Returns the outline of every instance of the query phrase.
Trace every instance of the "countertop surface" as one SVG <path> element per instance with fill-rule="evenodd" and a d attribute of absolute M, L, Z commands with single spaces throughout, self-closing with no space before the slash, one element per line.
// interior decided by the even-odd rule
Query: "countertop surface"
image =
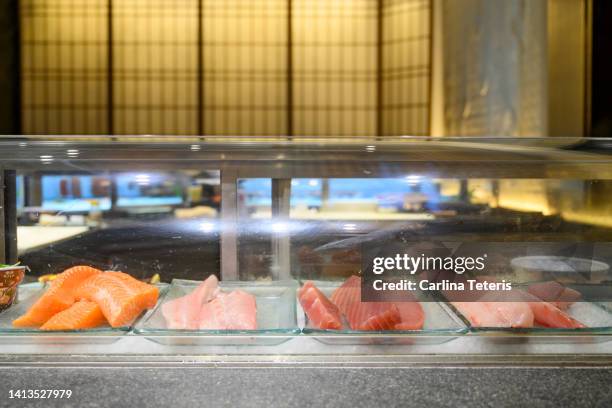
<path fill-rule="evenodd" d="M 353 346 L 327 345 L 307 336 L 300 336 L 276 346 L 175 346 L 160 344 L 159 339 L 128 335 L 117 339 L 50 336 L 0 336 L 0 406 L 42 406 L 41 401 L 9 399 L 9 390 L 50 389 L 70 389 L 74 395 L 68 400 L 45 400 L 44 406 L 101 407 L 197 407 L 282 406 L 349 407 L 353 408 L 375 406 L 456 407 L 467 406 L 612 407 L 612 342 L 609 337 L 487 338 L 467 336 L 441 344 L 394 346 Z M 93 340 L 105 340 L 98 345 Z"/>
<path fill-rule="evenodd" d="M 89 230 L 89 228 L 85 226 L 17 226 L 17 235 L 18 249 L 21 253 L 27 250 L 47 245 L 73 237 L 75 237 Z"/>
<path fill-rule="evenodd" d="M 276 367 L 195 367 L 158 366 L 121 368 L 109 366 L 91 367 L 44 367 L 23 366 L 0 368 L 0 406 L 42 406 L 41 401 L 9 399 L 9 390 L 26 389 L 72 389 L 72 398 L 63 400 L 45 400 L 44 406 L 81 407 L 124 406 L 170 407 L 271 406 L 293 407 L 306 406 L 325 407 L 329 406 L 350 407 L 388 406 L 445 407 L 474 406 L 492 407 L 519 406 L 558 407 L 569 406 L 612 407 L 612 369 L 604 368 L 485 367 L 481 368 L 437 367 L 373 368 L 303 367 L 296 366 Z"/>

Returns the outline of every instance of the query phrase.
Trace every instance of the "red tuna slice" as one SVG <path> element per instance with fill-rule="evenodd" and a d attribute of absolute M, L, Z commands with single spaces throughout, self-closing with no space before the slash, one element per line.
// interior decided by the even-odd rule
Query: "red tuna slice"
<path fill-rule="evenodd" d="M 419 302 L 415 300 L 410 302 L 396 302 L 395 304 L 399 311 L 401 321 L 395 325 L 395 330 L 419 330 L 423 328 L 425 316 L 423 309 Z"/>
<path fill-rule="evenodd" d="M 210 302 L 202 306 L 199 318 L 199 329 L 204 330 L 257 330 L 257 313 L 256 300 L 254 296 L 241 290 L 235 290 L 228 294 L 221 292 Z"/>
<path fill-rule="evenodd" d="M 565 310 L 574 303 L 581 300 L 582 296 L 579 292 L 573 289 L 565 287 L 561 284 L 555 281 L 548 281 L 546 282 L 542 282 L 529 285 L 527 290 L 529 293 L 542 300 L 552 303 L 560 309 Z"/>
<path fill-rule="evenodd" d="M 342 328 L 342 320 L 340 311 L 337 306 L 330 301 L 311 281 L 307 281 L 299 291 L 298 296 L 300 303 L 313 327 L 321 329 L 331 329 L 338 330 Z"/>
<path fill-rule="evenodd" d="M 356 276 L 351 276 L 340 287 L 336 289 L 332 295 L 331 300 L 340 310 L 344 315 L 348 321 L 352 330 L 391 330 L 395 329 L 395 325 L 401 322 L 401 318 L 398 308 L 394 303 L 388 302 L 361 302 L 361 279 Z"/>
<path fill-rule="evenodd" d="M 167 328 L 172 329 L 188 329 L 193 330 L 198 329 L 200 317 L 200 313 L 202 306 L 213 299 L 216 295 L 218 291 L 218 280 L 215 275 L 211 275 L 191 293 L 187 295 L 167 302 L 162 305 L 162 313 L 165 319 Z"/>

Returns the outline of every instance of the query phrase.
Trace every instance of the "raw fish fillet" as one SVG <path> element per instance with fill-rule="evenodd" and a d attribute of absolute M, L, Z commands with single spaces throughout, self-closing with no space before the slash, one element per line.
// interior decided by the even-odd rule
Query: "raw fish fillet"
<path fill-rule="evenodd" d="M 529 293 L 517 290 L 518 294 L 525 300 L 533 312 L 535 321 L 540 325 L 551 328 L 584 328 L 585 326 L 551 303 L 543 301 Z"/>
<path fill-rule="evenodd" d="M 554 281 L 548 281 L 546 282 L 542 282 L 529 285 L 527 290 L 531 294 L 543 300 L 551 303 L 560 309 L 565 310 L 574 303 L 581 300 L 582 296 L 579 292 L 573 289 L 565 287 L 559 283 Z"/>
<path fill-rule="evenodd" d="M 536 322 L 543 326 L 551 328 L 584 328 L 585 326 L 580 322 L 574 319 L 566 313 L 552 304 L 547 302 L 528 302 L 534 314 Z"/>
<path fill-rule="evenodd" d="M 71 307 L 75 301 L 75 294 L 76 290 L 83 282 L 91 277 L 103 273 L 100 270 L 86 266 L 76 266 L 66 270 L 58 275 L 50 284 L 49 288 L 31 307 L 24 315 L 13 321 L 13 326 L 18 327 L 39 327 L 45 323 L 56 314 Z"/>
<path fill-rule="evenodd" d="M 574 319 L 562 310 L 557 307 L 555 303 L 544 301 L 530 293 L 519 289 L 514 289 L 510 291 L 490 291 L 484 296 L 492 300 L 499 300 L 505 297 L 512 301 L 523 300 L 531 309 L 534 316 L 534 323 L 551 328 L 584 328 L 583 324 Z M 539 290 L 541 295 L 545 290 L 549 296 L 553 290 L 557 291 L 557 296 L 562 296 L 565 291 L 563 287 L 560 288 L 554 285 L 557 282 L 551 282 L 553 284 L 545 287 L 535 286 L 535 291 Z M 568 299 L 576 297 L 576 293 L 580 297 L 579 293 L 570 289 L 567 293 Z M 487 280 L 494 281 L 494 277 Z"/>
<path fill-rule="evenodd" d="M 235 290 L 227 294 L 221 292 L 211 301 L 203 305 L 200 312 L 199 329 L 204 330 L 257 330 L 257 313 L 256 300 L 254 296 L 241 290 Z"/>
<path fill-rule="evenodd" d="M 187 295 L 167 302 L 162 305 L 162 313 L 165 319 L 167 328 L 172 329 L 188 329 L 193 330 L 198 329 L 201 309 L 204 304 L 212 300 L 216 295 L 218 291 L 218 280 L 215 275 L 211 275 L 191 293 Z"/>
<path fill-rule="evenodd" d="M 519 289 L 515 289 L 506 292 L 500 291 L 496 292 L 492 291 L 487 293 L 483 299 L 486 297 L 492 300 L 499 300 L 505 297 L 513 301 L 522 300 L 531 308 L 534 316 L 534 323 L 551 328 L 584 328 L 583 324 L 574 319 L 554 304 L 544 301 L 530 293 Z M 560 296 L 564 292 L 563 287 L 559 294 Z M 554 286 L 549 286 L 548 293 Z"/>
<path fill-rule="evenodd" d="M 337 306 L 330 301 L 311 281 L 307 281 L 299 291 L 298 296 L 301 305 L 309 320 L 313 327 L 321 329 L 331 329 L 338 330 L 342 328 L 342 320 L 341 313 Z"/>
<path fill-rule="evenodd" d="M 112 271 L 107 271 L 104 273 L 108 276 L 117 278 L 123 281 L 127 285 L 134 289 L 143 294 L 143 303 L 146 309 L 153 308 L 156 304 L 159 291 L 158 288 L 153 285 L 146 283 L 136 279 L 130 275 L 122 272 Z"/>
<path fill-rule="evenodd" d="M 481 301 L 477 302 L 450 302 L 459 312 L 465 316 L 474 327 L 499 327 L 522 328 L 533 327 L 534 321 L 534 314 L 528 304 L 523 302 L 498 302 Z"/>
<path fill-rule="evenodd" d="M 101 309 L 104 316 L 112 327 L 121 327 L 131 324 L 146 308 L 151 308 L 156 304 L 158 297 L 158 287 L 141 282 L 134 278 L 122 272 L 106 272 L 91 277 L 82 284 L 77 291 L 77 298 L 96 302 Z"/>
<path fill-rule="evenodd" d="M 72 330 L 94 328 L 102 325 L 106 323 L 106 320 L 100 308 L 95 302 L 80 301 L 75 303 L 69 308 L 56 314 L 43 325 L 41 326 L 41 330 Z"/>
<path fill-rule="evenodd" d="M 395 325 L 395 330 L 419 330 L 423 328 L 425 316 L 422 307 L 416 299 L 411 302 L 396 302 L 395 304 L 399 310 L 400 318 L 400 322 Z"/>
<path fill-rule="evenodd" d="M 332 295 L 331 300 L 340 310 L 344 315 L 348 321 L 352 330 L 393 330 L 397 324 L 401 322 L 401 317 L 398 308 L 394 303 L 386 302 L 361 302 L 361 279 L 356 276 L 351 276 L 340 287 L 336 289 Z"/>

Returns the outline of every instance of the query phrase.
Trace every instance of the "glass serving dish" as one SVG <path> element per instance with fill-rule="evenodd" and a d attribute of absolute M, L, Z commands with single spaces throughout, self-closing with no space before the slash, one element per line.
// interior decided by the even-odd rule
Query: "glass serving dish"
<path fill-rule="evenodd" d="M 167 329 L 161 306 L 166 302 L 187 295 L 197 288 L 202 282 L 188 280 L 174 279 L 165 295 L 161 298 L 156 307 L 148 312 L 137 324 L 134 329 L 135 334 L 142 335 L 155 342 L 166 345 L 184 345 L 189 346 L 212 345 L 255 345 L 259 346 L 276 345 L 280 344 L 299 334 L 300 330 L 297 323 L 295 293 L 297 286 L 297 281 L 265 281 L 261 282 L 231 281 L 222 281 L 218 283 L 221 290 L 229 291 L 239 289 L 255 296 L 257 307 L 257 330 L 187 330 Z"/>
<path fill-rule="evenodd" d="M 612 308 L 605 307 L 609 302 L 590 301 L 591 298 L 598 298 L 606 288 L 601 285 L 565 285 L 582 293 L 585 301 L 576 302 L 570 306 L 565 311 L 569 316 L 588 326 L 584 328 L 553 328 L 541 326 L 537 326 L 530 328 L 479 327 L 473 327 L 465 317 L 449 303 L 449 307 L 469 326 L 470 334 L 493 338 L 497 341 L 514 343 L 527 341 L 549 343 L 586 343 L 603 342 L 612 340 Z"/>
<path fill-rule="evenodd" d="M 24 314 L 46 291 L 47 284 L 36 282 L 20 285 L 18 300 L 13 306 L 0 314 L 0 344 L 12 344 L 16 343 L 25 344 L 107 344 L 115 342 L 130 331 L 133 326 L 126 326 L 115 328 L 108 326 L 79 330 L 53 331 L 44 331 L 34 328 L 16 328 L 11 324 L 16 318 Z M 162 297 L 169 285 L 163 284 L 156 284 L 160 290 L 160 298 Z"/>
<path fill-rule="evenodd" d="M 423 293 L 419 293 L 415 296 L 420 300 L 425 316 L 423 330 L 371 331 L 366 331 L 346 329 L 342 330 L 334 330 L 313 328 L 309 324 L 308 318 L 298 303 L 300 314 L 304 316 L 304 327 L 302 331 L 305 335 L 312 336 L 322 343 L 336 345 L 369 345 L 373 344 L 388 345 L 417 345 L 440 344 L 447 342 L 467 333 L 469 327 L 443 302 L 439 302 L 434 298 Z M 320 281 L 314 281 L 315 285 L 328 297 L 344 282 Z"/>

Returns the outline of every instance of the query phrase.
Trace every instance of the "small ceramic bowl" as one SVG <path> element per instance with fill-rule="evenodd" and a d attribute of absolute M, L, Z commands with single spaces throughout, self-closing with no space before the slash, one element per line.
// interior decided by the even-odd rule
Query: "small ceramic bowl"
<path fill-rule="evenodd" d="M 0 312 L 11 306 L 17 295 L 17 290 L 19 283 L 23 280 L 27 267 L 23 266 L 9 266 L 0 268 Z"/>

